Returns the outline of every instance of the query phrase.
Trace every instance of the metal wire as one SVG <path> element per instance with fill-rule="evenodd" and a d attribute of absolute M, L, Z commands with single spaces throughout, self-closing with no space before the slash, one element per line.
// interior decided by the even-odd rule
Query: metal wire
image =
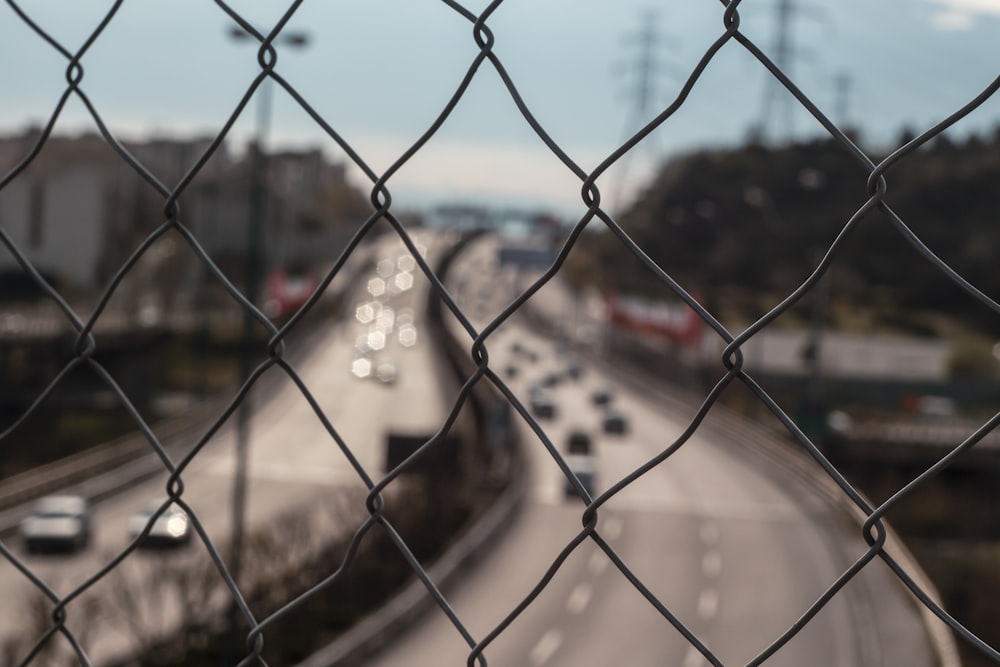
<path fill-rule="evenodd" d="M 260 44 L 256 55 L 259 70 L 208 146 L 173 188 L 161 183 L 141 161 L 127 151 L 84 92 L 84 57 L 118 15 L 123 0 L 115 1 L 86 41 L 75 52 L 65 47 L 13 0 L 6 1 L 17 18 L 66 60 L 66 86 L 42 131 L 26 155 L 0 179 L 0 192 L 20 177 L 43 151 L 69 98 L 79 99 L 110 148 L 163 201 L 163 220 L 116 270 L 89 316 L 80 317 L 55 287 L 48 283 L 1 225 L 0 242 L 77 332 L 73 356 L 16 421 L 0 435 L 1 447 L 75 369 L 87 368 L 112 392 L 168 472 L 167 499 L 158 509 L 159 515 L 172 503 L 186 510 L 232 602 L 249 629 L 241 665 L 261 665 L 266 632 L 276 622 L 337 581 L 348 576 L 365 537 L 377 528 L 385 533 L 469 648 L 467 663 L 485 665 L 487 649 L 536 600 L 574 552 L 587 541 L 597 546 L 652 608 L 711 665 L 723 665 L 705 642 L 644 583 L 601 534 L 600 510 L 619 493 L 667 461 L 691 440 L 728 386 L 741 382 L 781 423 L 802 452 L 806 453 L 864 518 L 860 533 L 868 547 L 781 636 L 773 637 L 748 665 L 761 665 L 805 627 L 852 580 L 875 559 L 881 559 L 928 610 L 984 655 L 1000 663 L 1000 653 L 958 622 L 926 592 L 901 559 L 888 548 L 885 515 L 992 431 L 1000 421 L 998 414 L 947 455 L 876 508 L 857 491 L 757 381 L 743 369 L 742 347 L 818 286 L 853 231 L 877 209 L 886 215 L 899 235 L 936 270 L 991 311 L 1000 314 L 1000 306 L 932 252 L 887 203 L 891 168 L 989 100 L 1000 86 L 1000 77 L 964 106 L 876 164 L 740 29 L 740 0 L 723 1 L 719 8 L 720 32 L 691 71 L 673 102 L 590 171 L 579 166 L 537 120 L 495 51 L 496 37 L 488 22 L 504 0 L 494 0 L 479 15 L 454 0 L 441 1 L 468 22 L 477 52 L 454 92 L 422 135 L 381 174 L 367 164 L 361 155 L 279 72 L 276 41 L 303 2 L 293 1 L 266 35 L 222 0 L 214 2 L 222 13 Z M 744 331 L 731 332 L 643 250 L 603 206 L 598 179 L 680 110 L 703 75 L 724 47 L 744 49 L 791 94 L 856 162 L 867 183 L 868 199 L 845 224 L 809 277 L 781 302 Z M 543 428 L 489 364 L 488 344 L 492 335 L 558 274 L 585 229 L 592 224 L 603 226 L 726 343 L 718 379 L 680 435 L 654 457 L 591 499 Z M 487 634 L 477 637 L 467 627 L 384 512 L 384 492 L 450 432 L 475 388 L 490 384 L 507 400 L 585 501 L 580 530 L 556 556 L 531 591 Z M 433 140 L 482 70 L 493 68 L 529 128 L 579 182 L 584 213 L 571 230 L 551 265 L 480 331 L 451 296 L 393 210 L 389 184 L 395 174 Z M 438 431 L 401 464 L 378 479 L 365 468 L 334 426 L 292 363 L 284 357 L 285 342 L 341 273 L 346 262 L 380 222 L 389 225 L 414 258 L 432 289 L 464 332 L 474 371 L 467 376 Z M 293 383 L 368 492 L 364 505 L 368 515 L 351 538 L 342 560 L 308 590 L 263 619 L 255 616 L 216 545 L 184 493 L 184 473 L 237 410 L 266 371 L 278 368 Z M 361 223 L 306 304 L 279 327 L 231 282 L 185 223 L 179 201 L 218 150 L 256 93 L 269 80 L 283 89 L 370 182 L 371 215 Z M 93 329 L 122 283 L 146 253 L 168 234 L 178 234 L 216 282 L 269 333 L 265 360 L 256 367 L 207 430 L 179 460 L 174 460 L 109 371 L 93 356 L 100 344 Z M 65 596 L 60 596 L 0 541 L 0 552 L 51 604 L 51 624 L 17 664 L 38 664 L 38 656 L 58 634 L 68 641 L 80 665 L 92 664 L 83 645 L 66 625 L 69 605 L 105 578 L 137 549 L 136 539 Z"/>

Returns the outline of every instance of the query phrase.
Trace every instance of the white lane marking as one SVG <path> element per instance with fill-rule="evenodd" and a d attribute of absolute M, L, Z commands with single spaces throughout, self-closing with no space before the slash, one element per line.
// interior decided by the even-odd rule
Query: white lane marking
<path fill-rule="evenodd" d="M 713 578 L 720 574 L 722 567 L 722 561 L 721 552 L 716 549 L 712 549 L 705 552 L 702 557 L 702 571 L 705 576 Z"/>
<path fill-rule="evenodd" d="M 602 573 L 607 567 L 610 561 L 603 552 L 597 552 L 591 555 L 588 565 L 588 568 L 591 574 L 597 575 Z"/>
<path fill-rule="evenodd" d="M 582 612 L 587 606 L 592 596 L 592 587 L 586 584 L 579 584 L 574 589 L 568 599 L 566 607 L 569 613 L 576 615 Z"/>
<path fill-rule="evenodd" d="M 709 520 L 740 520 L 770 522 L 802 522 L 811 511 L 802 506 L 772 502 L 732 501 L 694 501 L 679 497 L 671 497 L 648 492 L 643 489 L 625 489 L 614 498 L 614 509 L 619 512 L 634 510 L 646 512 L 660 512 Z"/>
<path fill-rule="evenodd" d="M 717 523 L 706 521 L 701 524 L 699 531 L 699 535 L 702 543 L 709 546 L 714 545 L 719 541 L 720 532 Z"/>
<path fill-rule="evenodd" d="M 693 646 L 689 646 L 683 662 L 683 667 L 702 667 L 705 663 L 704 656 Z"/>
<path fill-rule="evenodd" d="M 700 619 L 705 620 L 711 620 L 716 614 L 718 609 L 719 599 L 718 592 L 714 589 L 709 588 L 703 590 L 699 597 L 697 605 L 697 614 Z"/>
<path fill-rule="evenodd" d="M 558 630 L 550 629 L 538 641 L 530 653 L 529 658 L 533 667 L 540 667 L 546 663 L 560 646 L 562 642 L 562 635 Z"/>
<path fill-rule="evenodd" d="M 621 535 L 623 527 L 623 521 L 619 516 L 614 515 L 607 518 L 603 521 L 599 522 L 597 529 L 600 534 L 610 541 L 616 540 Z"/>
<path fill-rule="evenodd" d="M 270 460 L 266 461 L 250 461 L 248 475 L 252 480 L 286 482 L 298 482 L 336 486 L 348 486 L 352 484 L 361 484 L 357 474 L 345 465 L 318 463 L 308 466 Z M 221 459 L 208 461 L 204 466 L 185 474 L 231 478 L 234 474 L 232 461 Z"/>

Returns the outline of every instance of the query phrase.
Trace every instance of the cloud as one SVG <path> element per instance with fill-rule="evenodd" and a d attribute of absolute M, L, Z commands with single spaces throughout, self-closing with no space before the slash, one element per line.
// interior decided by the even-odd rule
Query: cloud
<path fill-rule="evenodd" d="M 580 212 L 586 208 L 581 195 L 581 181 L 547 149 L 536 144 L 473 142 L 434 137 L 389 179 L 388 186 L 397 202 L 405 195 L 420 191 L 430 198 L 441 201 L 467 200 L 501 202 L 516 208 L 520 205 L 546 205 L 560 210 Z M 407 147 L 405 142 L 385 136 L 359 137 L 356 147 L 377 172 L 383 170 L 400 156 Z M 638 187 L 623 187 L 616 180 L 617 174 L 610 171 L 597 180 L 604 201 L 633 193 Z M 572 156 L 585 171 L 592 169 L 603 157 L 591 151 L 575 151 Z M 633 164 L 628 173 L 636 183 L 644 183 L 647 175 L 640 164 Z"/>
<path fill-rule="evenodd" d="M 939 3 L 959 11 L 965 11 L 977 13 L 984 13 L 1000 15 L 1000 0 L 938 0 Z"/>
<path fill-rule="evenodd" d="M 941 11 L 934 13 L 931 17 L 931 22 L 933 26 L 941 30 L 956 31 L 969 30 L 974 24 L 975 15 L 971 12 L 953 11 Z"/>
<path fill-rule="evenodd" d="M 931 0 L 940 9 L 931 16 L 931 21 L 934 26 L 943 30 L 958 31 L 970 29 L 974 26 L 977 18 L 983 15 L 991 15 L 1000 16 L 1000 0 Z"/>

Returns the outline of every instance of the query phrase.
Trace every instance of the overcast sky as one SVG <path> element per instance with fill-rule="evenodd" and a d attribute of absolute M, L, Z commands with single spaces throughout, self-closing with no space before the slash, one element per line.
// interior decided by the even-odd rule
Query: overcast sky
<path fill-rule="evenodd" d="M 494 48 L 533 114 L 566 152 L 585 170 L 593 169 L 635 129 L 669 104 L 706 49 L 723 33 L 723 6 L 716 0 L 506 0 L 487 21 L 497 40 Z M 859 126 L 867 149 L 889 148 L 904 125 L 920 131 L 957 109 L 1000 75 L 1000 0 L 793 0 L 790 18 L 788 72 L 810 98 L 835 120 Z M 477 53 L 470 22 L 437 0 L 315 0 L 303 3 L 287 27 L 309 35 L 305 48 L 280 45 L 278 70 L 378 173 L 384 170 L 425 132 L 457 87 Z M 214 3 L 203 0 L 126 0 L 104 33 L 83 57 L 85 75 L 81 85 L 115 135 L 131 139 L 148 136 L 184 137 L 217 133 L 258 71 L 255 46 L 229 38 L 230 19 Z M 570 212 L 582 210 L 579 182 L 544 146 L 527 125 L 489 63 L 481 67 L 463 100 L 434 139 L 388 182 L 398 206 L 425 205 L 430 202 L 483 200 L 521 206 L 540 204 Z M 763 115 L 766 71 L 733 41 L 716 56 L 679 112 L 598 182 L 609 202 L 638 189 L 652 162 L 697 147 L 736 145 Z M 27 27 L 6 3 L 0 6 L 0 132 L 8 133 L 46 122 L 65 86 L 66 59 Z M 17 4 L 70 51 L 78 49 L 111 3 L 20 0 Z M 346 157 L 284 91 L 274 87 L 269 145 L 320 146 L 335 160 Z M 745 0 L 741 6 L 742 32 L 775 57 L 778 0 Z M 656 74 L 649 79 L 650 100 L 642 120 L 636 117 L 643 30 L 651 31 Z M 249 0 L 232 3 L 246 18 L 266 30 L 280 17 L 286 3 Z M 815 135 L 817 123 L 795 108 L 788 127 L 776 128 L 787 107 L 779 100 L 772 108 L 773 129 L 786 137 Z M 990 132 L 1000 120 L 1000 100 L 991 100 L 956 132 Z M 95 127 L 82 104 L 73 99 L 59 119 L 57 132 L 74 132 Z M 252 103 L 231 132 L 233 147 L 242 145 L 254 130 L 256 106 Z M 465 5 L 477 13 L 488 3 L 478 0 Z M 849 82 L 838 96 L 837 77 Z"/>

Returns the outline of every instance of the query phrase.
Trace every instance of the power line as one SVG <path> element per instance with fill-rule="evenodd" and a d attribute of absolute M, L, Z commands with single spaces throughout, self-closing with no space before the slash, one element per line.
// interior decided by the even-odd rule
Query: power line
<path fill-rule="evenodd" d="M 751 130 L 751 135 L 758 141 L 778 140 L 790 138 L 794 134 L 793 119 L 795 107 L 793 98 L 777 79 L 769 72 L 765 84 L 761 115 L 756 125 Z M 777 0 L 775 7 L 775 40 L 770 54 L 771 60 L 789 79 L 794 80 L 794 62 L 802 52 L 793 41 L 794 19 L 804 10 L 793 0 Z"/>
<path fill-rule="evenodd" d="M 659 95 L 659 84 L 669 68 L 662 59 L 663 47 L 669 44 L 659 29 L 658 18 L 655 12 L 647 11 L 642 14 L 640 31 L 627 36 L 629 46 L 634 48 L 625 75 L 629 80 L 627 94 L 630 102 L 622 139 L 622 144 L 642 128 L 655 114 L 654 104 Z M 621 158 L 613 202 L 617 205 L 620 201 L 625 187 L 628 164 L 634 151 L 630 151 Z M 647 150 L 654 160 L 659 155 L 652 135 L 643 140 Z"/>
<path fill-rule="evenodd" d="M 853 84 L 853 79 L 850 73 L 842 72 L 835 76 L 834 82 L 836 98 L 835 109 L 835 120 L 842 129 L 850 127 L 850 114 L 849 109 L 851 89 Z"/>
<path fill-rule="evenodd" d="M 653 107 L 659 92 L 659 84 L 669 68 L 662 59 L 663 48 L 670 44 L 660 31 L 657 14 L 652 11 L 647 11 L 642 14 L 640 31 L 628 37 L 630 46 L 634 46 L 634 56 L 629 62 L 629 68 L 626 74 L 630 80 L 628 93 L 631 103 L 623 140 L 628 138 L 642 127 L 653 115 Z"/>

